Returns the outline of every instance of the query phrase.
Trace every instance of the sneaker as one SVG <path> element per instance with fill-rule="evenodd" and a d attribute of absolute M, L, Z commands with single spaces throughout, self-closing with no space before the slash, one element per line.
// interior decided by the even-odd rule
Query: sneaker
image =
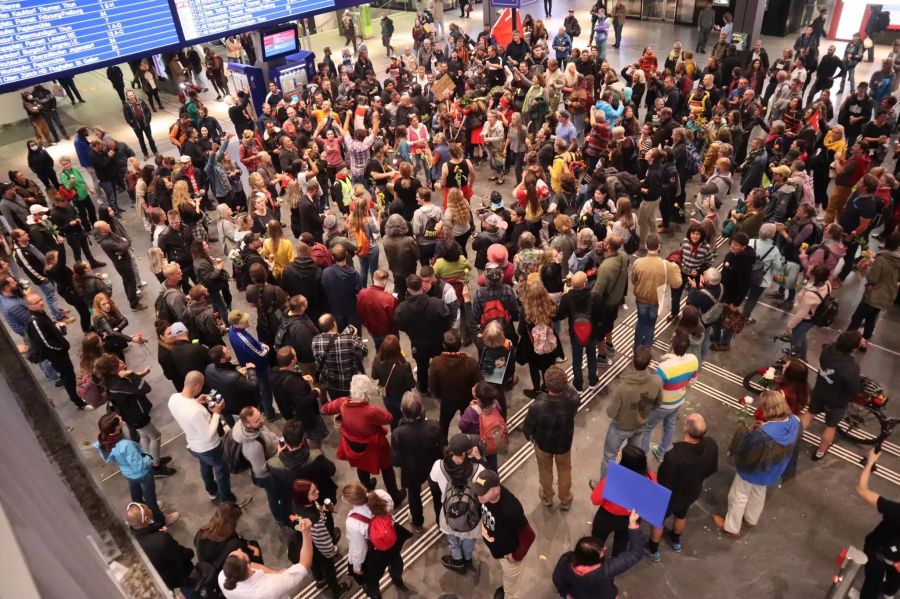
<path fill-rule="evenodd" d="M 172 458 L 169 456 L 161 456 L 159 460 L 160 465 L 165 465 L 171 462 Z"/>
<path fill-rule="evenodd" d="M 612 362 L 609 357 L 602 357 L 598 356 L 597 359 L 597 366 L 607 368 L 611 366 Z"/>
<path fill-rule="evenodd" d="M 218 500 L 218 495 L 216 494 L 208 494 L 208 499 L 212 502 L 216 503 Z"/>
<path fill-rule="evenodd" d="M 505 599 L 505 592 L 502 586 L 496 589 L 493 595 L 493 599 Z"/>
<path fill-rule="evenodd" d="M 165 515 L 165 526 L 169 526 L 180 518 L 180 512 L 174 511 Z"/>
<path fill-rule="evenodd" d="M 344 583 L 339 583 L 338 588 L 334 591 L 330 591 L 329 594 L 333 599 L 338 599 L 345 596 L 351 588 L 350 584 L 346 582 L 342 582 Z"/>
<path fill-rule="evenodd" d="M 567 361 L 569 359 L 564 355 L 556 358 L 556 363 L 563 363 Z"/>
<path fill-rule="evenodd" d="M 540 393 L 540 390 L 536 389 L 527 389 L 523 391 L 523 393 L 527 398 L 533 399 L 537 397 Z"/>
<path fill-rule="evenodd" d="M 664 453 L 660 452 L 659 446 L 655 444 L 651 444 L 650 448 L 652 453 L 660 463 L 664 461 Z"/>
<path fill-rule="evenodd" d="M 414 534 L 422 534 L 425 530 L 425 529 L 424 525 L 418 524 L 410 524 L 410 526 Z"/>
<path fill-rule="evenodd" d="M 561 512 L 567 512 L 571 509 L 572 502 L 570 501 L 566 503 L 561 502 L 559 507 Z"/>
<path fill-rule="evenodd" d="M 62 387 L 64 386 L 64 382 L 60 379 L 58 379 L 54 381 L 54 386 L 57 387 Z"/>
<path fill-rule="evenodd" d="M 132 306 L 131 307 L 132 311 L 140 311 L 144 310 L 148 307 L 147 306 L 143 304 L 138 303 Z"/>
<path fill-rule="evenodd" d="M 590 390 L 594 390 L 598 389 L 601 385 L 600 381 L 598 380 L 593 382 L 589 382 L 589 388 Z"/>
<path fill-rule="evenodd" d="M 392 579 L 392 583 L 397 589 L 401 591 L 407 592 L 410 590 L 402 579 Z"/>
<path fill-rule="evenodd" d="M 608 342 L 605 345 L 607 351 L 607 355 L 610 356 L 615 356 L 616 352 L 615 348 L 614 348 L 613 344 Z"/>
<path fill-rule="evenodd" d="M 445 555 L 440 558 L 443 566 L 452 571 L 459 573 L 465 572 L 466 568 L 466 564 L 464 560 L 460 559 L 458 560 L 453 558 L 449 555 Z"/>
<path fill-rule="evenodd" d="M 316 580 L 315 584 L 316 588 L 316 589 L 320 590 L 326 588 L 327 586 L 327 582 L 323 579 L 319 580 Z"/>
<path fill-rule="evenodd" d="M 664 530 L 664 537 L 671 546 L 676 553 L 680 553 L 682 550 L 682 546 L 680 542 L 680 539 L 676 541 L 674 537 L 674 533 L 669 529 Z"/>
<path fill-rule="evenodd" d="M 540 493 L 539 497 L 543 506 L 547 508 L 552 508 L 554 504 L 552 500 L 546 500 L 541 497 L 540 498 Z"/>
<path fill-rule="evenodd" d="M 825 452 L 821 452 L 817 449 L 811 454 L 811 458 L 813 462 L 817 462 L 822 460 L 825 456 Z"/>
<path fill-rule="evenodd" d="M 734 539 L 739 539 L 741 534 L 737 533 L 738 534 L 727 532 L 725 529 L 725 522 L 724 517 L 717 515 L 713 515 L 713 520 L 714 524 L 720 531 L 724 532 L 730 536 Z"/>
<path fill-rule="evenodd" d="M 175 474 L 176 470 L 172 468 L 162 465 L 153 468 L 153 478 L 166 478 Z"/>
<path fill-rule="evenodd" d="M 80 406 L 79 405 L 79 409 L 85 411 L 92 411 L 95 409 L 94 406 L 86 403 Z"/>
<path fill-rule="evenodd" d="M 645 552 L 649 559 L 654 562 L 661 562 L 661 553 L 658 549 L 655 551 L 651 552 L 649 548 L 645 546 Z"/>
<path fill-rule="evenodd" d="M 248 495 L 247 497 L 242 500 L 236 502 L 237 506 L 242 508 L 246 506 L 250 503 L 251 503 L 253 498 L 252 495 Z"/>

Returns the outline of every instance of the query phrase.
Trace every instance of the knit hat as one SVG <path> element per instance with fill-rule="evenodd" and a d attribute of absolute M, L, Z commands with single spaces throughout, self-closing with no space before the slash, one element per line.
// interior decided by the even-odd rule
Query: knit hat
<path fill-rule="evenodd" d="M 566 374 L 562 369 L 557 366 L 553 365 L 546 370 L 544 374 L 544 381 L 548 391 L 558 394 L 565 392 L 569 385 Z"/>
<path fill-rule="evenodd" d="M 323 229 L 328 230 L 334 229 L 337 225 L 337 218 L 332 214 L 330 214 L 324 218 L 323 223 Z"/>
<path fill-rule="evenodd" d="M 504 267 L 508 261 L 508 252 L 505 246 L 498 244 L 493 244 L 487 248 L 487 257 L 488 261 L 497 264 Z"/>

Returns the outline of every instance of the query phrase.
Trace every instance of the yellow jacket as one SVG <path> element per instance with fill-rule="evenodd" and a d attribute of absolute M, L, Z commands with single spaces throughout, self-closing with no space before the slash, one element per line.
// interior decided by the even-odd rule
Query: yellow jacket
<path fill-rule="evenodd" d="M 272 270 L 273 274 L 276 278 L 280 278 L 281 274 L 285 267 L 293 261 L 296 256 L 293 245 L 289 240 L 282 238 L 277 248 L 272 248 L 272 238 L 265 239 L 260 253 L 265 259 L 273 264 Z"/>

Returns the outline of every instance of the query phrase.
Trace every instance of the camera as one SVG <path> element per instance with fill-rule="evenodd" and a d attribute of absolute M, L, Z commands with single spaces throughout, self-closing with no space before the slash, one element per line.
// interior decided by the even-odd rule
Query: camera
<path fill-rule="evenodd" d="M 222 395 L 216 389 L 212 389 L 208 395 L 209 399 L 206 404 L 207 408 L 211 410 L 215 408 L 217 404 L 221 403 L 223 400 Z"/>

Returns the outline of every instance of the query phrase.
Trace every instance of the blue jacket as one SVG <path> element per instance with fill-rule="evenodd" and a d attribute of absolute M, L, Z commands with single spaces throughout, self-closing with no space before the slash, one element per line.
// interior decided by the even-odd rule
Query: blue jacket
<path fill-rule="evenodd" d="M 787 420 L 767 422 L 757 428 L 738 435 L 733 442 L 732 447 L 735 458 L 736 469 L 740 477 L 749 483 L 765 486 L 772 486 L 777 484 L 788 465 L 792 457 L 794 447 L 799 440 L 801 428 L 799 419 L 792 414 Z"/>
<path fill-rule="evenodd" d="M 105 463 L 115 462 L 119 467 L 123 476 L 128 479 L 134 480 L 142 478 L 151 472 L 152 462 L 151 456 L 144 454 L 139 446 L 136 442 L 125 439 L 118 441 L 109 454 L 104 454 L 98 440 L 91 445 L 97 449 Z"/>
<path fill-rule="evenodd" d="M 243 366 L 250 362 L 252 362 L 256 368 L 258 375 L 268 369 L 268 349 L 259 341 L 246 329 L 238 329 L 233 326 L 228 328 L 228 338 L 235 356 L 239 364 Z"/>
<path fill-rule="evenodd" d="M 555 56 L 557 60 L 567 59 L 571 53 L 572 47 L 572 39 L 566 32 L 555 36 L 553 40 L 552 45 L 556 53 Z M 562 46 L 562 50 L 558 49 Z"/>
<path fill-rule="evenodd" d="M 227 192 L 231 190 L 231 184 L 221 161 L 225 155 L 229 140 L 225 139 L 216 154 L 209 154 L 204 170 L 209 180 L 209 186 L 215 198 L 220 199 L 225 197 Z"/>
<path fill-rule="evenodd" d="M 620 102 L 618 108 L 613 108 L 611 104 L 603 100 L 601 100 L 596 103 L 596 108 L 604 113 L 607 123 L 609 123 L 611 127 L 615 125 L 622 114 L 624 110 L 624 103 Z"/>
<path fill-rule="evenodd" d="M 91 147 L 88 140 L 76 135 L 74 139 L 74 147 L 80 166 L 84 168 L 92 168 L 91 155 Z"/>
<path fill-rule="evenodd" d="M 356 309 L 356 297 L 362 287 L 358 274 L 352 265 L 342 266 L 334 264 L 323 270 L 321 281 L 329 305 L 340 323 L 339 328 L 343 328 L 348 323 L 357 324 Z"/>

